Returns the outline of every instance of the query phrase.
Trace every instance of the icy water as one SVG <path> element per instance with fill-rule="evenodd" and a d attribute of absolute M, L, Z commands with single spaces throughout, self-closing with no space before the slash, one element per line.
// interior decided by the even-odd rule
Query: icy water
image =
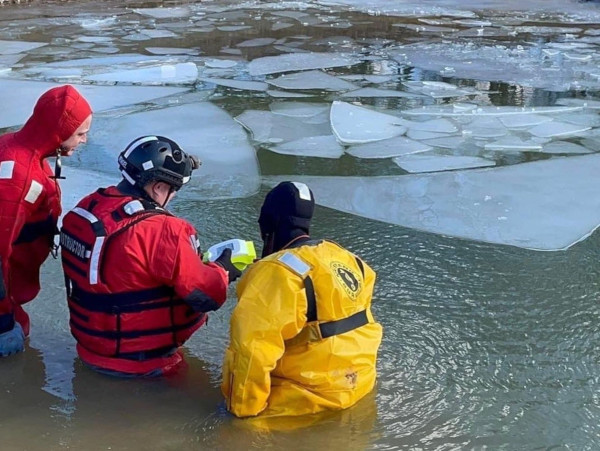
<path fill-rule="evenodd" d="M 43 268 L 43 291 L 29 306 L 33 331 L 25 353 L 0 362 L 0 450 L 387 449 L 461 450 L 600 449 L 600 234 L 587 235 L 600 223 L 594 180 L 588 184 L 561 168 L 561 160 L 590 167 L 597 178 L 600 8 L 590 2 L 35 2 L 0 6 L 0 89 L 10 105 L 0 112 L 0 126 L 7 128 L 20 125 L 11 119 L 23 113 L 12 97 L 29 96 L 29 81 L 81 83 L 113 89 L 94 101 L 115 102 L 96 116 L 89 144 L 65 165 L 64 204 L 72 206 L 76 199 L 115 177 L 116 155 L 127 141 L 162 124 L 206 161 L 194 186 L 173 203 L 174 212 L 188 218 L 200 231 L 203 248 L 238 235 L 259 242 L 256 220 L 263 196 L 277 177 L 313 177 L 318 201 L 312 235 L 331 238 L 362 256 L 378 273 L 373 314 L 385 326 L 374 393 L 350 410 L 307 420 L 299 428 L 282 423 L 268 433 L 224 412 L 219 385 L 229 319 L 235 300 L 233 288 L 224 307 L 210 316 L 209 324 L 194 335 L 184 348 L 188 367 L 167 380 L 119 380 L 92 373 L 77 359 L 69 329 L 60 264 L 51 258 Z M 358 136 L 343 132 L 352 122 L 327 115 L 334 100 L 400 117 L 399 110 L 448 107 L 447 123 L 436 122 L 432 135 L 408 123 L 410 145 L 428 145 L 426 156 L 478 157 L 497 166 L 492 171 L 518 171 L 502 192 L 489 195 L 475 191 L 482 204 L 494 202 L 501 193 L 502 213 L 472 211 L 479 204 L 463 196 L 478 175 L 491 181 L 497 172 L 462 170 L 419 176 L 393 162 L 389 150 L 335 144 Z M 473 105 L 482 121 L 487 107 L 564 107 L 586 103 L 582 110 L 528 115 L 515 129 L 503 115 L 474 124 L 473 117 L 455 116 Z M 418 214 L 414 229 L 388 203 L 369 177 L 392 176 L 394 183 L 411 182 L 402 191 Z M 277 62 L 259 65 L 259 57 L 327 52 L 329 58 L 353 58 L 359 62 L 349 65 L 295 60 L 278 73 Z M 181 90 L 132 102 L 117 103 L 124 87 L 164 85 Z M 361 204 L 354 181 L 332 180 L 333 175 L 359 177 L 373 189 Z M 102 58 L 122 55 L 158 55 L 162 60 L 123 63 Z M 365 127 L 383 134 L 386 116 L 365 116 Z M 524 183 L 545 175 L 548 163 L 559 165 L 545 186 Z M 295 79 L 289 75 L 327 68 L 316 78 Z M 360 88 L 386 89 L 387 93 L 343 95 Z M 237 154 L 221 161 L 210 156 L 235 146 Z M 9 43 L 38 42 L 37 48 L 9 50 Z M 131 75 L 132 70 L 172 65 L 158 72 Z M 502 225 L 514 220 L 510 211 L 522 212 L 513 230 Z M 564 124 L 576 125 L 567 134 L 555 134 Z M 181 114 L 174 107 L 205 108 Z M 551 117 L 552 127 L 533 130 Z M 253 131 L 247 135 L 231 116 Z M 466 141 L 450 149 L 453 137 Z M 251 112 L 286 112 L 287 116 Z"/>

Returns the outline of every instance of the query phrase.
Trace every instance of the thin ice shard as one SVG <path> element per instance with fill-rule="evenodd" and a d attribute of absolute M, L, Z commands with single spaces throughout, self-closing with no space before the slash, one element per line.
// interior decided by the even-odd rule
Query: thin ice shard
<path fill-rule="evenodd" d="M 341 54 L 333 53 L 306 53 L 286 54 L 275 56 L 270 56 L 253 59 L 248 65 L 249 74 L 253 76 L 260 75 L 264 75 L 283 72 L 338 67 L 343 66 L 350 66 L 355 64 L 359 61 L 351 57 L 347 57 Z"/>
<path fill-rule="evenodd" d="M 393 161 L 404 170 L 411 173 L 436 172 L 442 171 L 473 168 L 487 167 L 496 165 L 494 161 L 479 157 L 461 156 L 435 155 L 425 155 L 420 154 L 416 155 L 410 155 L 394 158 Z"/>
<path fill-rule="evenodd" d="M 364 143 L 386 139 L 401 135 L 407 131 L 406 127 L 402 126 L 400 118 L 344 102 L 334 101 L 331 108 L 330 117 L 332 130 L 340 143 L 345 144 L 357 144 Z"/>

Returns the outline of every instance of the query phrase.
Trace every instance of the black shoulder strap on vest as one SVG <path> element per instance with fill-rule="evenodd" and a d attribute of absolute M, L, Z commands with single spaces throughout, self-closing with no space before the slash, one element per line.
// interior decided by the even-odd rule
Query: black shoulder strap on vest
<path fill-rule="evenodd" d="M 312 280 L 309 275 L 304 278 L 304 284 L 307 300 L 307 322 L 317 321 L 317 307 L 315 294 L 314 287 Z"/>
<path fill-rule="evenodd" d="M 361 272 L 364 281 L 364 279 L 365 274 L 364 267 L 363 263 L 361 259 L 355 256 L 355 259 L 358 266 Z"/>
<path fill-rule="evenodd" d="M 338 320 L 318 324 L 321 336 L 324 339 L 335 335 L 339 335 L 361 327 L 369 323 L 366 310 L 362 310 L 348 317 Z M 316 296 L 313 283 L 311 278 L 308 274 L 304 279 L 304 286 L 307 298 L 307 323 L 318 321 Z M 357 262 L 364 276 L 364 269 L 358 257 Z"/>

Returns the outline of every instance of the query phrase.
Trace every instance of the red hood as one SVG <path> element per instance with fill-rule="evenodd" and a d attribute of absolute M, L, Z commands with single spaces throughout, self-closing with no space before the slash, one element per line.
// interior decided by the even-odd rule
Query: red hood
<path fill-rule="evenodd" d="M 39 98 L 34 108 L 33 113 L 21 130 L 15 134 L 16 139 L 22 144 L 40 153 L 43 158 L 53 155 L 61 143 L 69 138 L 92 112 L 91 107 L 83 96 L 72 85 L 65 85 L 50 89 Z"/>

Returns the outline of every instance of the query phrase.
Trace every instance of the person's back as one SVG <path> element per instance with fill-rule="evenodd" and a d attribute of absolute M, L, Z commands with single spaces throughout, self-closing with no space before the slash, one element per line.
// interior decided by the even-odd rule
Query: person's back
<path fill-rule="evenodd" d="M 307 234 L 312 209 L 309 205 L 303 213 L 298 213 L 292 206 L 291 217 L 285 213 L 290 187 L 285 185 L 284 196 L 267 197 L 266 206 L 284 210 L 260 224 L 265 246 L 264 257 L 249 267 L 237 286 L 239 300 L 231 317 L 231 341 L 225 357 L 222 391 L 226 397 L 228 410 L 241 417 L 258 415 L 262 417 L 305 414 L 350 407 L 372 390 L 376 380 L 376 357 L 382 334 L 382 327 L 374 321 L 370 308 L 375 278 L 373 270 L 359 258 L 331 241 L 310 239 Z M 265 205 L 260 216 L 265 217 Z"/>

